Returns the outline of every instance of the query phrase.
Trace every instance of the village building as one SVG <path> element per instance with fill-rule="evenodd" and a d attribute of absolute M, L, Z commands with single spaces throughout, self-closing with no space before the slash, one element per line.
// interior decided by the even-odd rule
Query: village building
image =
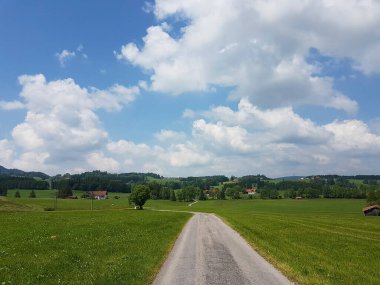
<path fill-rule="evenodd" d="M 362 209 L 363 212 L 365 216 L 380 216 L 380 205 L 371 205 L 373 206 L 369 206 Z"/>
<path fill-rule="evenodd" d="M 256 193 L 256 188 L 250 188 L 252 189 L 247 189 L 245 190 L 248 195 L 255 195 Z"/>
<path fill-rule="evenodd" d="M 91 199 L 102 200 L 108 199 L 108 191 L 105 191 L 101 190 L 103 191 L 97 190 L 99 191 L 88 191 L 87 193 L 88 197 L 93 198 Z"/>

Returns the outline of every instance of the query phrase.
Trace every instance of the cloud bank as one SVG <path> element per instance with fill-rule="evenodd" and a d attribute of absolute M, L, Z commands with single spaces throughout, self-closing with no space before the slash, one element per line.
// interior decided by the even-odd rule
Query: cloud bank
<path fill-rule="evenodd" d="M 115 55 L 117 60 L 131 64 L 150 76 L 149 81 L 142 81 L 135 86 L 127 87 L 117 84 L 103 90 L 93 87 L 83 88 L 72 79 L 49 81 L 42 75 L 24 75 L 19 78 L 22 101 L 0 102 L 0 109 L 7 110 L 26 108 L 26 119 L 12 130 L 12 138 L 0 140 L 0 159 L 9 165 L 27 170 L 41 170 L 49 173 L 98 169 L 112 171 L 150 171 L 169 176 L 181 176 L 214 174 L 239 175 L 261 173 L 274 176 L 326 173 L 348 174 L 357 173 L 373 173 L 377 168 L 380 155 L 380 131 L 378 118 L 368 123 L 350 116 L 360 108 L 357 102 L 336 88 L 336 79 L 323 73 L 323 62 L 311 62 L 310 57 L 313 50 L 336 61 L 345 60 L 351 65 L 348 72 L 361 74 L 369 77 L 380 73 L 380 38 L 376 32 L 380 24 L 380 2 L 367 0 L 310 1 L 236 0 L 156 0 L 155 5 L 146 6 L 146 11 L 152 13 L 157 21 L 156 25 L 148 27 L 141 43 L 126 42 Z M 187 132 L 162 128 L 151 134 L 153 143 L 139 143 L 127 138 L 113 140 L 104 128 L 98 110 L 116 112 L 133 103 L 139 94 L 162 93 L 175 96 L 195 92 L 213 92 L 221 88 L 228 88 L 230 98 L 237 104 L 212 106 L 205 110 L 184 109 L 181 120 L 189 122 L 191 130 Z M 319 123 L 303 117 L 295 111 L 300 105 L 343 111 L 346 117 L 325 123 Z M 84 48 L 74 51 L 63 50 L 57 56 L 62 66 Z"/>
<path fill-rule="evenodd" d="M 245 0 L 177 1 L 165 1 L 157 0 L 154 12 L 160 24 L 148 28 L 141 47 L 132 42 L 122 46 L 116 58 L 126 61 L 151 72 L 151 90 L 177 95 L 182 93 L 198 91 L 211 91 L 213 86 L 225 86 L 234 87 L 230 97 L 238 99 L 246 97 L 254 104 L 262 107 L 293 106 L 305 104 L 329 107 L 355 113 L 358 107 L 356 102 L 340 92 L 334 89 L 334 79 L 318 75 L 319 67 L 307 62 L 310 49 L 317 49 L 321 54 L 340 59 L 348 58 L 352 60 L 354 68 L 366 74 L 380 73 L 379 38 L 372 34 L 379 25 L 380 3 L 373 1 L 283 1 L 249 1 Z M 179 25 L 178 31 L 170 26 L 165 20 L 171 21 L 174 25 Z"/>

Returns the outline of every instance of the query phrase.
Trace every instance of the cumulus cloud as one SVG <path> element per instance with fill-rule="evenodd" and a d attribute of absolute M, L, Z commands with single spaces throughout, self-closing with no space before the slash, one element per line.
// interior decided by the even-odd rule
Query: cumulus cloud
<path fill-rule="evenodd" d="M 5 166 L 9 166 L 12 164 L 14 156 L 14 150 L 11 144 L 8 140 L 4 139 L 3 139 L 1 140 L 0 141 L 0 157 L 1 165 L 7 167 Z"/>
<path fill-rule="evenodd" d="M 73 51 L 70 51 L 66 49 L 65 49 L 60 52 L 57 52 L 55 55 L 57 58 L 61 66 L 64 67 L 69 60 L 73 59 L 76 55 L 77 54 Z"/>
<path fill-rule="evenodd" d="M 154 135 L 156 139 L 162 142 L 166 142 L 167 141 L 171 142 L 176 141 L 184 141 L 182 140 L 186 139 L 186 134 L 183 132 L 178 132 L 170 130 L 162 130 Z"/>
<path fill-rule="evenodd" d="M 92 87 L 87 89 L 79 86 L 73 79 L 47 81 L 44 75 L 25 75 L 18 77 L 22 88 L 20 95 L 25 102 L 24 106 L 28 110 L 24 121 L 12 129 L 12 143 L 18 147 L 19 153 L 14 160 L 14 165 L 23 169 L 33 169 L 33 161 L 35 161 L 34 169 L 54 171 L 61 169 L 72 169 L 87 168 L 82 164 L 87 161 L 87 167 L 92 168 L 99 161 L 99 169 L 115 170 L 119 166 L 112 159 L 105 156 L 100 151 L 106 144 L 108 140 L 108 133 L 103 128 L 100 120 L 96 112 L 99 108 L 109 111 L 118 111 L 125 105 L 134 101 L 139 92 L 139 87 L 126 87 L 116 84 L 105 90 L 100 90 Z"/>
<path fill-rule="evenodd" d="M 4 110 L 8 111 L 13 110 L 24 109 L 25 107 L 23 103 L 19 101 L 13 100 L 15 101 L 6 101 L 0 100 L 0 110 Z"/>
<path fill-rule="evenodd" d="M 12 130 L 12 140 L 0 140 L 0 159 L 9 165 L 25 169 L 56 171 L 98 169 L 112 171 L 151 171 L 170 176 L 217 174 L 238 175 L 260 173 L 275 176 L 298 174 L 333 173 L 343 174 L 370 173 L 377 169 L 380 156 L 380 131 L 378 119 L 368 123 L 356 119 L 338 120 L 323 124 L 302 117 L 296 112 L 298 106 L 311 105 L 339 109 L 353 115 L 358 109 L 358 103 L 336 89 L 335 78 L 324 75 L 323 68 L 325 63 L 309 60 L 314 49 L 320 57 L 326 56 L 335 61 L 345 60 L 356 71 L 368 76 L 380 73 L 380 48 L 378 36 L 374 33 L 380 25 L 380 3 L 375 1 L 339 0 L 335 1 L 215 0 L 204 1 L 192 0 L 156 0 L 155 5 L 146 4 L 144 11 L 155 14 L 158 24 L 148 27 L 141 45 L 129 41 L 114 53 L 117 60 L 130 62 L 150 76 L 150 80 L 138 82 L 138 86 L 127 87 L 117 84 L 105 89 L 80 87 L 72 78 L 49 81 L 42 75 L 26 75 L 19 77 L 22 101 L 0 101 L 0 109 L 9 110 L 25 108 L 27 112 L 26 119 Z M 104 128 L 97 111 L 101 109 L 111 112 L 118 111 L 135 100 L 142 90 L 160 92 L 178 95 L 188 92 L 211 92 L 219 89 L 231 90 L 230 97 L 238 103 L 236 107 L 214 106 L 202 111 L 185 109 L 181 119 L 191 121 L 191 133 L 186 133 L 164 128 L 154 133 L 155 144 L 138 143 L 126 138 L 114 142 Z M 55 55 L 64 67 L 71 59 L 87 56 L 82 45 L 72 51 L 65 49 Z"/>
<path fill-rule="evenodd" d="M 176 94 L 194 91 L 209 91 L 216 85 L 234 87 L 231 96 L 236 99 L 247 97 L 256 105 L 268 108 L 309 104 L 331 107 L 353 113 L 358 109 L 357 103 L 334 88 L 334 79 L 318 75 L 318 67 L 307 61 L 308 54 L 311 48 L 319 49 L 320 53 L 337 59 L 348 58 L 352 60 L 353 68 L 367 74 L 380 73 L 379 40 L 372 32 L 380 25 L 380 3 L 373 1 L 296 1 L 279 1 L 214 0 L 201 2 L 194 0 L 186 1 L 156 0 L 154 12 L 160 24 L 148 28 L 141 49 L 134 43 L 128 43 L 122 47 L 117 57 L 151 72 L 151 90 Z M 165 21 L 172 21 L 180 19 L 175 24 L 183 26 L 178 30 L 169 30 Z"/>
<path fill-rule="evenodd" d="M 95 169 L 103 171 L 111 171 L 115 172 L 115 171 L 119 170 L 119 163 L 114 159 L 110 157 L 106 157 L 102 152 L 95 152 L 88 154 L 86 157 L 88 164 L 94 169 Z"/>
<path fill-rule="evenodd" d="M 201 173 L 203 169 L 199 167 L 206 165 L 212 161 L 212 155 L 206 151 L 200 146 L 190 142 L 184 143 L 174 143 L 165 148 L 157 145 L 155 146 L 149 146 L 145 144 L 137 144 L 133 142 L 124 140 L 120 140 L 116 142 L 110 142 L 107 146 L 107 150 L 123 164 L 137 171 L 141 171 L 154 170 L 159 173 L 165 175 L 187 175 L 184 173 Z"/>
<path fill-rule="evenodd" d="M 332 123 L 325 125 L 324 128 L 334 134 L 333 140 L 330 145 L 334 150 L 339 151 L 349 151 L 354 155 L 358 153 L 362 154 L 365 153 L 371 153 L 375 155 L 379 155 L 380 151 L 380 136 L 375 134 L 371 132 L 367 124 L 361 121 L 355 120 L 346 120 L 344 121 L 336 121 Z"/>
<path fill-rule="evenodd" d="M 81 43 L 76 49 L 75 51 L 71 51 L 66 49 L 64 49 L 60 52 L 55 53 L 55 55 L 59 62 L 61 66 L 61 67 L 65 67 L 68 62 L 78 56 L 82 57 L 83 59 L 87 59 L 88 57 L 88 55 L 87 54 L 83 52 L 84 48 L 84 47 Z"/>
<path fill-rule="evenodd" d="M 123 106 L 135 101 L 136 97 L 139 95 L 140 91 L 139 87 L 135 86 L 127 88 L 127 87 L 117 84 L 116 84 L 105 90 L 100 90 L 95 88 L 91 88 L 91 98 L 96 108 L 103 108 L 108 111 L 120 111 L 123 107 Z"/>
<path fill-rule="evenodd" d="M 28 171 L 34 171 L 38 170 L 41 171 L 52 172 L 50 171 L 57 168 L 57 166 L 55 165 L 50 165 L 46 163 L 46 161 L 49 156 L 49 152 L 28 151 L 23 153 L 16 159 L 15 159 L 12 165 L 16 168 Z"/>
<path fill-rule="evenodd" d="M 223 152 L 225 152 L 229 149 L 240 152 L 246 152 L 251 149 L 251 145 L 249 144 L 247 131 L 243 128 L 239 126 L 234 126 L 230 127 L 226 126 L 220 121 L 215 124 L 207 123 L 202 119 L 194 122 L 193 125 L 193 134 L 196 138 L 200 138 L 206 143 L 212 143 L 216 147 L 220 146 Z"/>

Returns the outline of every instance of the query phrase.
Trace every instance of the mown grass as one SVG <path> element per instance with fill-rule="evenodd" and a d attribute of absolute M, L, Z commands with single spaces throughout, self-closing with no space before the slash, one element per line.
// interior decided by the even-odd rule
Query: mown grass
<path fill-rule="evenodd" d="M 53 189 L 48 189 L 50 190 L 34 190 L 35 193 L 37 198 L 55 198 L 57 193 L 57 190 Z M 33 190 L 23 189 L 11 189 L 7 191 L 8 193 L 7 195 L 8 199 L 16 197 L 15 196 L 15 194 L 18 190 L 22 198 L 28 198 L 30 193 Z M 112 199 L 116 196 L 118 196 L 121 198 L 127 198 L 128 194 L 127 193 L 123 193 L 109 192 L 109 198 Z M 77 196 L 78 198 L 82 197 L 80 196 L 85 193 L 84 191 L 74 190 L 73 191 L 73 196 Z"/>
<path fill-rule="evenodd" d="M 380 279 L 380 219 L 376 217 L 364 217 L 360 209 L 365 205 L 365 200 L 331 200 L 327 199 L 307 200 L 258 200 L 201 201 L 189 207 L 187 203 L 164 201 L 148 201 L 145 208 L 167 210 L 212 212 L 221 217 L 241 234 L 256 249 L 266 258 L 290 278 L 300 284 L 377 284 Z M 43 213 L 11 214 L 16 220 L 9 220 L 4 227 L 2 218 L 0 224 L 0 232 L 11 230 L 11 237 L 6 236 L 6 244 L 16 245 L 21 241 L 24 248 L 20 255 L 26 254 L 28 260 L 34 259 L 32 253 L 28 254 L 27 241 L 32 240 L 33 252 L 55 250 L 59 249 L 54 256 L 53 263 L 62 263 L 70 269 L 60 275 L 57 265 L 51 269 L 51 262 L 43 261 L 31 267 L 25 263 L 20 267 L 5 267 L 12 263 L 8 257 L 7 262 L 3 262 L 4 253 L 0 253 L 0 278 L 6 272 L 27 268 L 26 272 L 31 271 L 28 278 L 34 278 L 32 283 L 49 284 L 58 282 L 55 276 L 73 275 L 74 279 L 59 279 L 63 282 L 74 284 L 90 272 L 84 284 L 116 284 L 128 273 L 106 273 L 122 270 L 121 267 L 111 270 L 112 265 L 108 266 L 108 252 L 115 263 L 110 264 L 119 264 L 122 256 L 117 252 L 143 252 L 129 257 L 127 269 L 147 265 L 147 271 L 138 269 L 141 275 L 148 274 L 151 279 L 158 267 L 148 262 L 152 249 L 144 247 L 140 245 L 125 246 L 117 232 L 123 232 L 130 237 L 128 244 L 133 244 L 136 240 L 147 245 L 161 235 L 156 229 L 158 216 L 165 214 L 169 228 L 173 229 L 178 222 L 176 234 L 185 221 L 176 217 L 187 214 L 146 211 L 102 211 L 105 209 L 124 208 L 130 207 L 126 197 L 116 200 L 94 201 L 94 209 L 104 209 L 99 211 L 86 211 Z M 23 198 L 19 199 L 8 197 L 9 202 L 41 209 L 52 204 L 53 198 Z M 72 200 L 58 199 L 58 209 L 67 210 L 89 210 L 92 202 L 86 199 Z M 137 283 L 138 277 L 131 277 L 130 282 L 119 282 L 125 284 L 149 284 L 144 281 Z M 96 264 L 103 264 L 102 269 L 89 262 L 90 256 L 96 256 Z M 53 247 L 54 242 L 65 239 L 61 247 Z M 21 279 L 13 283 L 24 284 L 25 279 Z M 35 235 L 41 237 L 40 243 L 34 240 Z M 82 261 L 87 264 L 85 269 L 79 265 Z M 41 273 L 35 268 L 48 268 Z M 72 248 L 68 239 L 78 246 Z M 37 248 L 47 242 L 47 248 Z M 158 240 L 158 247 L 162 247 L 163 241 Z M 45 279 L 46 272 L 51 272 L 50 277 Z M 79 262 L 74 260 L 79 252 Z M 57 240 L 50 238 L 55 235 L 59 236 Z M 175 230 L 171 230 L 171 236 L 175 236 Z M 82 257 L 82 251 L 90 254 Z M 114 250 L 119 247 L 122 243 L 121 251 Z M 102 248 L 97 251 L 92 248 Z M 140 230 L 139 223 L 144 230 Z M 93 265 L 97 269 L 92 271 Z M 38 277 L 44 282 L 39 282 Z"/>
<path fill-rule="evenodd" d="M 365 205 L 365 200 L 337 200 L 319 199 L 298 201 L 292 200 L 279 200 L 211 201 L 200 202 L 190 207 L 183 203 L 173 203 L 161 201 L 150 201 L 148 206 L 155 208 L 209 212 L 213 212 L 222 218 L 234 228 L 256 249 L 266 258 L 290 278 L 300 284 L 379 284 L 380 276 L 380 217 L 364 217 L 360 209 Z"/>
<path fill-rule="evenodd" d="M 8 194 L 6 198 L 9 201 L 18 204 L 26 205 L 36 210 L 42 210 L 46 208 L 50 208 L 55 209 L 60 211 L 75 210 L 92 210 L 119 209 L 132 208 L 128 201 L 128 194 L 122 193 L 110 193 L 109 198 L 111 198 L 106 200 L 76 199 L 55 199 L 56 190 L 35 190 L 36 196 L 38 198 L 28 198 L 31 190 L 18 190 L 12 189 L 14 190 L 8 190 Z M 80 197 L 83 192 L 79 191 L 74 191 L 74 195 Z M 14 198 L 17 190 L 21 194 L 21 198 Z M 119 199 L 114 199 L 115 195 L 119 197 Z M 0 204 L 0 211 L 2 211 L 2 208 Z"/>
<path fill-rule="evenodd" d="M 191 214 L 181 213 L 123 210 L 106 211 L 85 211 L 0 213 L 0 284 L 150 284 L 180 231 Z"/>

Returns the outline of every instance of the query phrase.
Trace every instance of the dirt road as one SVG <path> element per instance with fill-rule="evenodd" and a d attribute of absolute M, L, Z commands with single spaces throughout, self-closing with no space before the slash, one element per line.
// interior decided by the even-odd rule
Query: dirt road
<path fill-rule="evenodd" d="M 241 236 L 215 216 L 211 214 L 196 213 L 189 221 L 182 232 L 167 260 L 161 269 L 153 285 L 212 285 L 216 284 L 241 285 L 249 284 L 266 285 L 274 285 L 293 284 L 270 264 L 266 261 L 251 248 Z"/>

